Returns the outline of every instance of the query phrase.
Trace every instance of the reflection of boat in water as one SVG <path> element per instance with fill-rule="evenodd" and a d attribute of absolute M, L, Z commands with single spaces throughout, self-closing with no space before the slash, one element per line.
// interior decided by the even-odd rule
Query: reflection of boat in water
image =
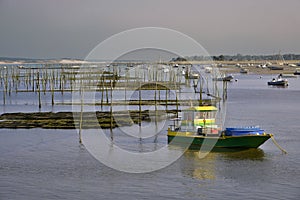
<path fill-rule="evenodd" d="M 199 151 L 190 150 L 185 152 L 183 156 L 185 160 L 189 161 L 181 164 L 183 164 L 182 170 L 184 174 L 192 177 L 199 180 L 212 180 L 216 179 L 216 171 L 215 166 L 217 158 L 218 160 L 219 154 L 214 153 L 208 154 L 203 158 L 202 157 L 200 161 L 199 155 Z M 188 163 L 188 165 L 185 164 Z"/>
<path fill-rule="evenodd" d="M 248 149 L 241 151 L 240 151 L 222 152 L 221 156 L 228 158 L 226 159 L 237 160 L 263 160 L 265 155 L 263 150 L 259 148 L 251 148 L 253 149 Z"/>
<path fill-rule="evenodd" d="M 217 167 L 223 160 L 229 161 L 253 160 L 257 160 L 261 161 L 264 160 L 265 154 L 263 150 L 259 148 L 253 148 L 249 149 L 238 150 L 232 149 L 228 149 L 228 151 L 221 151 L 219 152 L 215 151 L 209 154 L 202 158 L 199 157 L 199 151 L 191 150 L 186 151 L 183 156 L 185 161 L 189 162 L 182 162 L 182 172 L 186 175 L 199 180 L 212 180 L 216 179 L 216 174 L 220 173 Z M 226 171 L 232 169 L 231 167 L 225 167 L 221 169 Z"/>
<path fill-rule="evenodd" d="M 225 130 L 220 130 L 219 126 L 216 123 L 216 116 L 217 108 L 213 106 L 198 106 L 196 107 L 192 107 L 183 111 L 183 118 L 173 120 L 175 123 L 168 128 L 168 142 L 172 144 L 183 145 L 192 149 L 208 148 L 219 149 L 235 148 L 238 149 L 257 148 L 261 145 L 273 135 L 267 134 L 261 129 L 257 127 L 251 127 L 229 128 Z"/>

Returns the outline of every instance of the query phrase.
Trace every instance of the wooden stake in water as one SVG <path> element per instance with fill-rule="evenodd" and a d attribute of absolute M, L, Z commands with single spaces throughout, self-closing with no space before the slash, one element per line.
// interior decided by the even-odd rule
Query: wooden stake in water
<path fill-rule="evenodd" d="M 141 87 L 141 83 L 139 80 L 139 92 L 138 90 L 139 94 L 139 120 L 138 123 L 140 127 L 141 125 L 141 99 L 142 101 L 141 92 L 142 88 Z"/>
<path fill-rule="evenodd" d="M 84 94 L 84 90 L 82 82 L 82 78 L 80 81 L 80 87 L 81 103 L 80 117 L 79 128 L 79 143 L 82 144 L 82 133 L 81 135 L 82 130 L 83 114 L 83 102 Z"/>
<path fill-rule="evenodd" d="M 51 77 L 53 78 L 50 78 L 50 83 L 51 97 L 51 102 L 53 107 L 54 104 L 54 72 Z"/>
<path fill-rule="evenodd" d="M 40 80 L 39 74 L 39 70 L 37 73 L 37 82 L 38 96 L 38 102 L 39 100 L 38 105 L 39 109 L 41 109 L 41 100 L 40 89 L 40 85 L 39 78 Z"/>
<path fill-rule="evenodd" d="M 7 72 L 5 78 L 4 83 L 3 98 L 3 102 L 5 106 L 6 103 L 6 97 L 7 89 L 8 79 L 7 75 L 8 77 Z"/>
<path fill-rule="evenodd" d="M 104 76 L 102 73 L 101 82 L 101 111 L 103 109 L 103 105 L 104 93 Z"/>
<path fill-rule="evenodd" d="M 112 93 L 113 87 L 111 79 L 110 81 L 110 89 L 111 87 L 110 94 L 110 135 L 112 142 L 113 140 L 113 130 L 112 132 L 113 124 L 113 118 L 112 105 L 113 97 Z"/>

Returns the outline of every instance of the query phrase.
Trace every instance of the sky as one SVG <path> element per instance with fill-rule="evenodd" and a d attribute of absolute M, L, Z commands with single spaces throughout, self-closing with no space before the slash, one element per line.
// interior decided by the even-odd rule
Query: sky
<path fill-rule="evenodd" d="M 85 58 L 97 45 L 113 35 L 133 28 L 152 27 L 161 27 L 178 31 L 192 38 L 204 47 L 210 55 L 234 55 L 238 53 L 245 55 L 273 54 L 282 53 L 300 53 L 300 17 L 299 12 L 300 0 L 165 0 L 47 0 L 0 0 L 0 57 L 47 58 Z"/>

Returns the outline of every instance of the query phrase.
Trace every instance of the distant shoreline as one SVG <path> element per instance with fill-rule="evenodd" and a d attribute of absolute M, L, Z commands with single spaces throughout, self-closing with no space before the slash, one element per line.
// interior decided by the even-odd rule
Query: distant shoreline
<path fill-rule="evenodd" d="M 242 68 L 246 68 L 249 74 L 292 74 L 295 72 L 296 68 L 300 68 L 300 66 L 296 66 L 300 63 L 300 60 L 287 60 L 283 62 L 276 61 L 272 60 L 264 60 L 242 61 L 214 61 L 178 61 L 162 62 L 163 64 L 176 65 L 174 64 L 183 65 L 214 65 L 218 67 L 221 71 L 228 74 L 233 73 L 239 73 Z M 75 59 L 60 59 L 54 60 L 56 59 L 50 60 L 36 60 L 32 63 L 33 60 L 26 59 L 22 60 L 5 60 L 7 59 L 1 60 L 0 58 L 0 66 L 11 65 L 17 65 L 22 66 L 20 65 L 49 64 L 60 64 L 70 66 L 75 65 L 77 66 L 83 64 L 94 64 L 101 63 L 99 64 L 111 63 L 106 61 L 98 62 L 88 62 L 83 60 Z M 282 67 L 282 70 L 272 70 L 266 67 L 264 68 L 258 67 L 267 64 L 265 63 L 270 63 L 269 66 L 273 66 Z M 136 64 L 143 63 L 142 61 L 121 61 L 117 63 L 129 63 Z M 148 63 L 147 60 L 145 63 Z"/>

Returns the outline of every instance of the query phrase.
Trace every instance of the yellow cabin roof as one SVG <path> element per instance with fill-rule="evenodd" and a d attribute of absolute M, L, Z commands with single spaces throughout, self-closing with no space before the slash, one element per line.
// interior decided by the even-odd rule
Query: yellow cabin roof
<path fill-rule="evenodd" d="M 194 106 L 196 107 L 192 107 L 185 110 L 188 111 L 193 111 L 202 112 L 217 111 L 218 109 L 214 106 Z"/>

